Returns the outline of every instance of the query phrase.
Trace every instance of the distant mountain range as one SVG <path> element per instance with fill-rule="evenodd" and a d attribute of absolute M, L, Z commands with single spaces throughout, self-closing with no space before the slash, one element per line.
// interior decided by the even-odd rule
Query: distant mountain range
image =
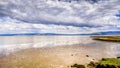
<path fill-rule="evenodd" d="M 120 35 L 120 31 L 109 31 L 105 32 L 98 32 L 87 34 L 64 34 L 50 33 L 28 33 L 14 34 L 0 34 L 0 36 L 36 36 L 34 35 L 43 36 L 85 36 L 98 35 Z"/>
<path fill-rule="evenodd" d="M 97 32 L 89 34 L 80 34 L 83 35 L 120 35 L 120 31 L 107 31 L 105 32 Z"/>

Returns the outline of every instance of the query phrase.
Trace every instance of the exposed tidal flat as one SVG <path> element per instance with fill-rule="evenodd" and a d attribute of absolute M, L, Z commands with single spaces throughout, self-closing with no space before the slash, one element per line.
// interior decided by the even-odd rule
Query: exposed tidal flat
<path fill-rule="evenodd" d="M 108 42 L 104 41 L 92 40 L 94 39 L 88 36 L 1 36 L 0 39 L 0 68 L 69 68 L 73 67 L 78 64 L 85 65 L 85 68 L 91 62 L 97 62 L 103 58 L 115 58 L 120 56 L 120 44 L 117 42 Z"/>

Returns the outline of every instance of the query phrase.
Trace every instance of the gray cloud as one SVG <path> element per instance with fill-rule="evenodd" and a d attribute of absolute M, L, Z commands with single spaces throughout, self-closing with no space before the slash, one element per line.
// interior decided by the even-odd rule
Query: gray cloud
<path fill-rule="evenodd" d="M 69 33 L 72 31 L 75 33 L 84 33 L 88 31 L 91 32 L 98 31 L 113 30 L 117 30 L 120 25 L 119 23 L 119 19 L 114 15 L 117 13 L 118 13 L 120 8 L 119 3 L 120 3 L 119 0 L 112 0 L 100 1 L 95 3 L 91 3 L 86 1 L 76 2 L 68 2 L 60 1 L 60 2 L 52 0 L 28 0 L 0 0 L 0 16 L 2 21 L 3 17 L 5 18 L 10 17 L 8 18 L 13 19 L 12 21 L 17 31 L 18 29 L 16 28 L 20 25 L 19 22 L 23 24 L 25 23 L 28 25 L 25 25 L 30 27 L 28 28 L 22 28 L 23 25 L 19 27 L 22 31 L 23 30 L 27 31 L 28 30 L 32 32 L 36 31 L 35 29 L 41 30 L 46 32 L 50 30 L 47 29 L 51 28 L 52 24 L 53 25 L 55 26 L 52 29 L 54 30 L 50 32 L 56 32 L 56 33 L 61 31 L 61 33 Z M 42 23 L 45 26 L 47 27 L 43 28 L 34 27 L 34 24 L 38 24 L 40 27 Z M 7 22 L 10 21 L 11 23 L 11 20 L 7 20 L 9 21 L 5 21 L 8 25 L 13 26 Z M 7 26 L 6 28 L 1 26 L 1 28 L 3 28 L 7 30 Z M 0 24 L 3 25 L 3 24 L 3 20 Z M 111 29 L 111 27 L 114 27 L 114 29 Z M 67 28 L 70 27 L 68 26 L 73 27 L 71 28 Z M 58 29 L 56 28 L 58 27 L 60 28 Z M 75 29 L 73 31 L 72 28 Z M 64 26 L 64 31 L 63 28 L 62 29 Z M 58 30 L 60 30 L 59 31 L 55 31 Z M 60 27 L 58 26 L 62 26 Z M 19 21 L 16 21 L 17 20 Z M 47 30 L 44 30 L 45 29 Z"/>

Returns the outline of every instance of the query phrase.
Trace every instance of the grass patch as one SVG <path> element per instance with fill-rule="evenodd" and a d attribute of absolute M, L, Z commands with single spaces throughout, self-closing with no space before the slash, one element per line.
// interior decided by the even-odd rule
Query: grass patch
<path fill-rule="evenodd" d="M 103 58 L 100 62 L 101 65 L 109 65 L 120 66 L 120 58 Z"/>
<path fill-rule="evenodd" d="M 95 40 L 107 41 L 116 42 L 120 42 L 120 36 L 91 36 L 92 39 Z"/>
<path fill-rule="evenodd" d="M 120 68 L 120 58 L 104 58 L 102 59 L 98 62 L 91 62 L 86 66 L 89 68 Z"/>

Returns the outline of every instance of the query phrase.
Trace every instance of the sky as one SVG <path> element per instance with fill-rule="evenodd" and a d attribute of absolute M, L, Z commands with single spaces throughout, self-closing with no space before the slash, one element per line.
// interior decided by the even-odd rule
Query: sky
<path fill-rule="evenodd" d="M 58 0 L 0 0 L 0 34 L 11 34 L 31 33 L 48 33 L 67 34 L 86 34 L 98 32 L 115 31 L 120 31 L 120 1 L 118 0 L 81 0 L 77 1 L 71 0 L 70 2 L 66 0 L 56 1 Z"/>

